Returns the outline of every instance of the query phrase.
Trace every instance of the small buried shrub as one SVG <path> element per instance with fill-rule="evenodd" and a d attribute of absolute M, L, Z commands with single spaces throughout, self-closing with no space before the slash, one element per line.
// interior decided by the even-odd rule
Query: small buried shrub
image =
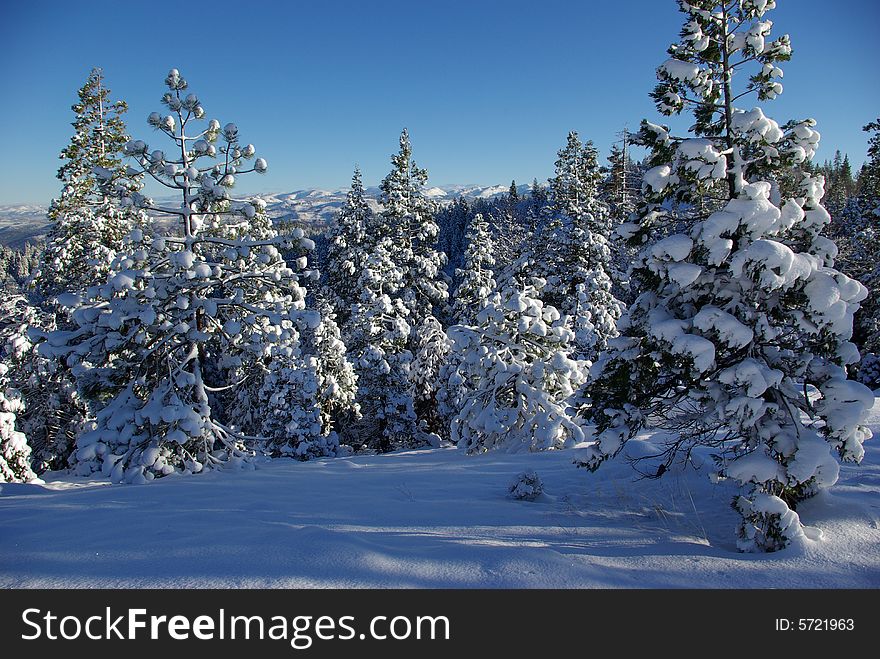
<path fill-rule="evenodd" d="M 519 500 L 535 501 L 543 492 L 543 483 L 540 478 L 534 470 L 529 469 L 517 475 L 508 485 L 508 495 L 512 498 Z"/>

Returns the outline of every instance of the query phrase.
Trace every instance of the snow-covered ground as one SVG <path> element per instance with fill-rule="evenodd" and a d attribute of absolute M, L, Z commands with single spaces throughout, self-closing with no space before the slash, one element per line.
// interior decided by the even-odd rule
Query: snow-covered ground
<path fill-rule="evenodd" d="M 866 444 L 867 454 L 862 466 L 844 466 L 836 489 L 799 506 L 803 522 L 822 531 L 823 539 L 768 555 L 743 555 L 735 550 L 733 531 L 737 518 L 728 505 L 733 489 L 708 483 L 707 469 L 670 472 L 660 480 L 636 480 L 624 460 L 614 461 L 593 474 L 572 467 L 570 450 L 520 455 L 494 453 L 469 457 L 452 448 L 301 462 L 282 460 L 264 463 L 255 471 L 168 478 L 145 486 L 118 486 L 66 476 L 53 478 L 45 485 L 4 484 L 0 493 L 0 587 L 396 587 L 879 588 L 880 576 L 880 400 L 872 411 L 871 424 L 878 438 Z M 506 498 L 506 485 L 513 476 L 528 468 L 535 469 L 545 483 L 545 494 L 533 503 Z M 628 445 L 632 455 L 650 448 L 643 440 Z"/>

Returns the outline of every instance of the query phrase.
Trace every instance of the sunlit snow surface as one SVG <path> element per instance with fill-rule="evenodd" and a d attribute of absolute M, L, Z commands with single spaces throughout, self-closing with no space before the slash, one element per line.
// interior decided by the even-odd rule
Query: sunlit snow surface
<path fill-rule="evenodd" d="M 173 477 L 145 486 L 119 486 L 67 476 L 50 478 L 45 486 L 4 484 L 0 493 L 0 587 L 566 587 L 878 588 L 880 579 L 880 401 L 870 417 L 875 434 L 861 466 L 844 466 L 836 489 L 799 506 L 802 521 L 814 529 L 803 546 L 768 555 L 739 555 L 734 546 L 735 513 L 728 506 L 733 486 L 712 486 L 707 468 L 672 471 L 659 480 L 636 480 L 625 460 L 617 459 L 593 474 L 572 467 L 570 450 L 516 455 L 497 453 L 469 457 L 452 448 L 301 462 L 280 460 L 263 464 L 255 471 Z M 531 467 L 544 482 L 544 493 L 536 502 L 518 501 L 505 497 L 510 478 Z M 629 444 L 630 455 L 644 454 L 652 448 L 645 440 Z"/>

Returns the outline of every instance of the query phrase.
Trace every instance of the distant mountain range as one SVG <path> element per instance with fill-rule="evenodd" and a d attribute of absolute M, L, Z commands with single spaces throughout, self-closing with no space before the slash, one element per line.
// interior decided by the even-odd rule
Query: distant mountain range
<path fill-rule="evenodd" d="M 324 230 L 332 221 L 335 214 L 344 203 L 348 188 L 334 190 L 306 189 L 291 192 L 259 195 L 267 202 L 267 214 L 277 221 L 289 221 L 313 227 L 316 232 Z M 45 236 L 51 225 L 46 216 L 48 205 L 0 205 L 0 244 L 19 247 L 26 243 L 39 240 Z M 459 196 L 469 199 L 491 199 L 507 192 L 510 186 L 502 185 L 486 186 L 470 185 L 448 185 L 425 188 L 424 194 L 441 204 L 449 203 Z M 367 196 L 373 200 L 374 209 L 379 206 L 375 200 L 379 197 L 379 187 L 366 188 Z M 521 193 L 527 193 L 529 185 L 518 186 Z"/>
<path fill-rule="evenodd" d="M 22 247 L 25 243 L 38 240 L 44 236 L 51 225 L 46 216 L 48 206 L 36 205 L 0 205 L 0 244 L 15 247 Z"/>

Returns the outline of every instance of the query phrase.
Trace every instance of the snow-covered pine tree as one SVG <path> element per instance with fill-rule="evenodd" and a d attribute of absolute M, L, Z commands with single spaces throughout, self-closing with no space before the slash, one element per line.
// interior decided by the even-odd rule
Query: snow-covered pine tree
<path fill-rule="evenodd" d="M 8 377 L 9 367 L 4 363 L 0 362 L 0 482 L 29 482 L 37 478 L 30 465 L 31 449 L 24 434 L 16 429 L 17 414 L 23 409 L 23 402 L 18 392 L 8 386 Z"/>
<path fill-rule="evenodd" d="M 407 129 L 403 129 L 399 141 L 399 152 L 391 156 L 392 169 L 382 182 L 380 201 L 382 205 L 381 226 L 383 233 L 391 238 L 392 256 L 401 269 L 403 279 L 399 295 L 410 311 L 412 327 L 417 327 L 438 308 L 445 304 L 448 298 L 447 285 L 440 272 L 446 258 L 445 254 L 435 250 L 439 229 L 434 218 L 436 204 L 422 192 L 427 180 L 427 170 L 418 167 L 412 157 L 412 148 Z"/>
<path fill-rule="evenodd" d="M 317 402 L 321 412 L 322 430 L 325 434 L 333 433 L 338 436 L 347 424 L 355 422 L 360 416 L 359 408 L 357 404 L 357 375 L 353 365 L 347 355 L 347 348 L 342 339 L 341 331 L 332 308 L 326 301 L 318 300 L 316 310 L 320 317 L 320 321 L 317 327 L 306 326 L 301 335 L 305 353 L 313 356 L 318 384 Z"/>
<path fill-rule="evenodd" d="M 857 181 L 857 189 L 859 197 L 864 199 L 864 207 L 868 208 L 873 204 L 880 205 L 880 116 L 879 118 L 863 127 L 863 131 L 869 133 L 867 155 L 867 160 L 860 170 Z"/>
<path fill-rule="evenodd" d="M 439 438 L 445 437 L 448 431 L 441 409 L 444 367 L 448 364 L 450 349 L 450 342 L 439 320 L 429 315 L 415 331 L 418 340 L 410 369 L 413 389 L 414 409 L 419 423 L 420 439 L 434 446 L 439 445 Z"/>
<path fill-rule="evenodd" d="M 256 396 L 260 433 L 268 439 L 262 449 L 274 455 L 291 456 L 304 460 L 316 457 L 335 456 L 340 452 L 339 432 L 340 422 L 351 422 L 358 416 L 355 400 L 357 379 L 352 366 L 346 357 L 346 348 L 339 335 L 339 330 L 329 310 L 324 308 L 323 312 L 316 310 L 302 314 L 292 335 L 294 339 L 285 345 L 273 346 L 269 365 Z"/>
<path fill-rule="evenodd" d="M 452 317 L 455 324 L 473 326 L 480 311 L 488 304 L 490 297 L 496 290 L 493 268 L 495 264 L 495 244 L 488 224 L 482 214 L 477 214 L 470 221 L 466 236 L 467 244 L 462 267 L 455 272 L 459 283 L 453 296 Z M 440 419 L 441 436 L 448 437 L 450 430 L 451 422 L 461 409 L 464 391 L 464 380 L 460 371 L 462 354 L 450 348 L 447 357 L 438 368 L 437 413 Z"/>
<path fill-rule="evenodd" d="M 848 155 L 841 155 L 840 151 L 836 150 L 832 163 L 828 166 L 822 168 L 826 183 L 824 196 L 822 200 L 823 205 L 832 217 L 832 229 L 839 215 L 843 212 L 848 200 L 853 194 L 855 190 L 855 181 Z"/>
<path fill-rule="evenodd" d="M 867 159 L 859 173 L 857 193 L 849 199 L 840 218 L 835 218 L 836 236 L 840 252 L 837 262 L 841 270 L 863 283 L 868 289 L 869 293 L 855 316 L 854 340 L 866 352 L 880 355 L 880 118 L 862 128 L 870 134 Z"/>
<path fill-rule="evenodd" d="M 31 466 L 31 447 L 26 436 L 21 430 L 19 418 L 25 406 L 22 395 L 11 379 L 23 355 L 32 347 L 23 330 L 26 325 L 26 319 L 28 308 L 27 301 L 22 295 L 4 293 L 0 294 L 0 367 L 0 482 L 29 482 L 37 477 Z"/>
<path fill-rule="evenodd" d="M 568 134 L 566 146 L 559 151 L 555 175 L 550 181 L 552 218 L 543 233 L 546 238 L 538 248 L 532 250 L 529 273 L 547 280 L 542 294 L 545 303 L 558 309 L 575 334 L 575 356 L 594 360 L 607 344 L 607 340 L 617 335 L 616 322 L 622 311 L 622 304 L 611 295 L 611 251 L 608 239 L 611 229 L 607 206 L 596 197 L 601 178 L 596 151 L 591 142 L 582 143 L 576 131 Z"/>
<path fill-rule="evenodd" d="M 110 90 L 105 87 L 102 69 L 94 68 L 78 93 L 79 101 L 71 107 L 75 114 L 73 125 L 75 131 L 68 146 L 59 155 L 65 161 L 56 176 L 64 185 L 60 196 L 52 201 L 47 216 L 54 221 L 39 265 L 32 277 L 32 286 L 43 299 L 50 299 L 62 293 L 72 291 L 81 292 L 90 285 L 102 283 L 109 272 L 111 263 L 134 222 L 145 223 L 146 217 L 118 207 L 106 195 L 103 183 L 110 178 L 116 186 L 137 189 L 137 176 L 124 165 L 121 151 L 128 138 L 122 116 L 127 110 L 126 102 L 110 100 Z"/>
<path fill-rule="evenodd" d="M 100 471 L 115 481 L 142 482 L 177 471 L 191 473 L 214 467 L 242 465 L 248 453 L 240 435 L 231 429 L 232 419 L 223 419 L 211 409 L 210 395 L 242 385 L 219 376 L 225 373 L 252 372 L 251 365 L 271 356 L 273 348 L 290 345 L 304 310 L 305 290 L 278 250 L 297 242 L 306 250 L 314 245 L 299 232 L 290 237 L 276 237 L 263 217 L 264 203 L 232 200 L 230 190 L 241 174 L 266 171 L 266 161 L 255 157 L 254 146 L 240 144 L 237 126 L 212 120 L 202 130 L 195 127 L 205 114 L 197 95 L 186 92 L 188 84 L 174 68 L 165 79 L 168 90 L 161 99 L 169 114 L 152 113 L 147 121 L 172 143 L 172 151 L 152 150 L 141 140 L 130 140 L 123 148 L 140 170 L 179 196 L 181 205 L 161 205 L 106 176 L 104 184 L 122 197 L 121 203 L 178 221 L 177 234 L 149 236 L 138 227 L 127 238 L 126 253 L 115 258 L 107 284 L 90 288 L 84 298 L 73 305 L 74 330 L 50 333 L 38 348 L 43 355 L 63 358 L 74 366 L 80 388 L 98 410 L 94 429 L 78 437 L 76 456 L 78 473 Z"/>
<path fill-rule="evenodd" d="M 120 209 L 109 201 L 97 207 L 84 207 L 77 211 L 71 211 L 57 218 L 48 235 L 46 245 L 36 269 L 29 281 L 29 287 L 35 291 L 40 299 L 52 304 L 57 296 L 70 292 L 82 293 L 90 286 L 102 283 L 110 273 L 113 260 L 123 248 L 124 240 L 134 225 L 146 227 L 149 223 L 149 217 L 136 209 Z"/>
<path fill-rule="evenodd" d="M 36 473 L 66 468 L 75 446 L 75 439 L 89 413 L 77 391 L 75 381 L 66 365 L 38 355 L 31 337 L 32 333 L 51 331 L 57 327 L 57 314 L 30 303 L 24 295 L 3 293 L 0 309 L 0 361 L 9 368 L 5 375 L 7 386 L 15 390 L 20 403 L 17 414 L 17 427 L 25 435 L 30 446 L 31 465 Z"/>
<path fill-rule="evenodd" d="M 539 183 L 536 177 L 530 185 L 525 224 L 530 236 L 534 236 L 539 235 L 544 229 L 548 221 L 548 217 L 552 212 L 552 206 L 550 201 L 548 188 Z"/>
<path fill-rule="evenodd" d="M 628 147 L 632 142 L 632 135 L 625 129 L 622 133 L 622 148 L 613 143 L 608 160 L 607 176 L 600 187 L 599 198 L 609 206 L 610 225 L 614 228 L 609 239 L 611 254 L 608 273 L 612 280 L 612 295 L 626 306 L 634 300 L 635 295 L 631 288 L 627 273 L 637 251 L 618 236 L 615 229 L 627 222 L 641 201 L 641 167 L 631 160 Z"/>
<path fill-rule="evenodd" d="M 858 243 L 861 249 L 870 254 L 867 260 L 874 264 L 873 269 L 860 279 L 869 289 L 869 297 L 864 301 L 861 313 L 857 314 L 856 328 L 865 350 L 880 355 L 880 117 L 867 125 L 862 129 L 870 134 L 867 161 L 860 170 L 857 206 L 861 214 L 863 228 L 858 237 Z"/>
<path fill-rule="evenodd" d="M 33 244 L 27 243 L 20 248 L 14 248 L 4 245 L 0 245 L 0 289 L 9 293 L 19 293 L 27 290 L 27 283 L 33 273 L 37 268 L 42 250 L 41 243 Z"/>
<path fill-rule="evenodd" d="M 691 138 L 673 137 L 667 128 L 643 122 L 640 140 L 652 148 L 652 168 L 643 177 L 647 202 L 639 211 L 640 223 L 632 235 L 645 237 L 665 216 L 668 200 L 686 201 L 699 208 L 703 196 L 718 195 L 715 212 L 696 214 L 691 233 L 672 235 L 643 249 L 632 271 L 643 291 L 619 325 L 622 333 L 592 371 L 586 415 L 596 426 L 595 442 L 585 448 L 577 461 L 593 470 L 620 451 L 625 442 L 643 426 L 654 425 L 672 432 L 648 471 L 659 474 L 698 445 L 717 448 L 720 476 L 738 480 L 745 489 L 733 502 L 742 519 L 737 532 L 741 550 L 777 550 L 803 535 L 795 507 L 799 501 L 836 482 L 839 468 L 830 450 L 846 461 L 860 462 L 864 451 L 861 443 L 872 435 L 863 422 L 874 397 L 868 389 L 847 379 L 845 367 L 858 360 L 858 352 L 850 340 L 853 313 L 866 294 L 863 286 L 831 268 L 835 245 L 819 233 L 830 220 L 821 203 L 823 180 L 805 175 L 798 196 L 781 200 L 766 181 L 774 172 L 812 158 L 819 137 L 813 120 L 794 121 L 781 128 L 758 108 L 743 112 L 733 101 L 753 91 L 764 101 L 781 93 L 779 61 L 790 59 L 791 47 L 787 35 L 771 41 L 765 13 L 776 6 L 772 0 L 678 2 L 685 18 L 680 41 L 669 48 L 670 57 L 657 70 L 659 82 L 653 94 L 660 113 L 671 115 L 692 107 L 696 118 Z M 744 68 L 756 65 L 759 70 L 745 81 L 744 89 L 733 89 Z"/>
<path fill-rule="evenodd" d="M 531 252 L 536 231 L 535 227 L 539 226 L 542 221 L 533 213 L 535 206 L 531 203 L 514 203 L 509 195 L 503 201 L 498 199 L 489 212 L 479 212 L 490 225 L 493 242 L 494 271 L 500 281 L 505 281 L 513 274 L 521 260 Z M 473 218 L 478 213 L 472 213 Z"/>
<path fill-rule="evenodd" d="M 54 221 L 36 267 L 28 275 L 27 286 L 40 302 L 41 309 L 22 301 L 15 304 L 27 309 L 28 321 L 35 331 L 45 332 L 70 325 L 56 301 L 59 295 L 70 292 L 83 293 L 88 287 L 105 283 L 112 262 L 133 225 L 147 226 L 148 218 L 138 209 L 122 209 L 102 191 L 101 183 L 109 179 L 118 187 L 132 189 L 137 185 L 137 177 L 123 165 L 121 148 L 128 138 L 121 116 L 127 109 L 123 101 L 111 101 L 100 69 L 93 69 L 86 83 L 79 91 L 79 102 L 72 107 L 76 117 L 73 123 L 75 131 L 70 143 L 60 155 L 66 161 L 56 175 L 64 184 L 60 197 L 52 202 L 47 216 Z M 24 408 L 18 422 L 32 444 L 34 465 L 38 472 L 67 467 L 75 436 L 87 412 L 84 402 L 77 394 L 73 377 L 64 362 L 47 360 L 30 348 L 19 356 L 11 377 L 24 398 Z"/>
<path fill-rule="evenodd" d="M 547 188 L 539 183 L 535 177 L 530 187 L 530 193 L 529 200 L 532 207 L 531 211 L 534 217 L 538 218 L 542 216 L 546 208 L 549 204 L 549 197 Z"/>
<path fill-rule="evenodd" d="M 570 131 L 567 136 L 566 144 L 558 153 L 558 158 L 555 164 L 555 175 L 549 180 L 550 188 L 550 203 L 554 212 L 578 220 L 593 212 L 597 205 L 596 196 L 601 179 L 598 163 L 598 153 L 591 141 L 581 143 L 577 131 Z M 607 229 L 602 225 L 597 225 L 597 229 Z"/>
<path fill-rule="evenodd" d="M 75 213 L 84 208 L 99 206 L 105 199 L 105 193 L 95 176 L 95 168 L 101 168 L 106 176 L 122 183 L 131 177 L 120 155 L 123 147 L 129 139 L 122 116 L 127 110 L 127 104 L 123 101 L 111 101 L 110 90 L 104 86 L 103 70 L 94 67 L 78 93 L 79 101 L 71 107 L 76 116 L 73 125 L 75 131 L 69 145 L 63 149 L 59 157 L 66 161 L 58 170 L 57 178 L 65 184 L 60 197 L 52 201 L 47 215 L 54 221 L 69 213 Z"/>
<path fill-rule="evenodd" d="M 330 233 L 326 257 L 322 268 L 324 297 L 333 306 L 338 324 L 344 326 L 349 318 L 353 306 L 359 298 L 360 292 L 357 287 L 358 279 L 376 238 L 370 230 L 375 224 L 375 219 L 366 199 L 360 169 L 356 168 L 353 175 L 351 187 L 346 197 L 346 202 L 336 215 L 335 224 Z"/>
<path fill-rule="evenodd" d="M 413 355 L 407 346 L 412 332 L 409 322 L 412 314 L 400 295 L 403 288 L 404 274 L 392 257 L 396 247 L 386 235 L 377 241 L 367 259 L 357 285 L 361 293 L 344 330 L 350 357 L 358 377 L 358 402 L 362 416 L 361 420 L 347 428 L 343 435 L 345 442 L 357 448 L 365 448 L 383 452 L 420 443 L 410 374 Z"/>
<path fill-rule="evenodd" d="M 608 204 L 611 221 L 615 226 L 628 220 L 630 214 L 635 211 L 640 200 L 641 174 L 639 166 L 633 161 L 627 147 L 632 144 L 632 136 L 626 129 L 623 133 L 622 147 L 616 143 L 612 145 L 608 160 L 607 176 L 600 187 L 600 198 Z"/>
<path fill-rule="evenodd" d="M 585 379 L 586 371 L 584 363 L 569 358 L 568 347 L 573 340 L 573 334 L 553 307 L 543 305 L 539 290 L 530 284 L 518 288 L 512 279 L 502 290 L 491 295 L 486 306 L 477 315 L 475 326 L 456 325 L 449 329 L 461 388 L 460 407 L 451 424 L 451 439 L 470 454 L 499 448 L 511 452 L 546 450 L 570 446 L 583 439 L 583 432 L 577 419 L 569 413 L 569 399 Z"/>
<path fill-rule="evenodd" d="M 389 236 L 388 253 L 401 275 L 400 287 L 393 293 L 409 311 L 406 321 L 411 329 L 405 345 L 410 355 L 420 357 L 409 362 L 410 382 L 414 388 L 435 390 L 436 383 L 428 384 L 437 374 L 435 367 L 443 357 L 424 353 L 432 346 L 439 350 L 446 343 L 434 334 L 439 325 L 434 316 L 443 311 L 448 299 L 448 285 L 442 271 L 447 256 L 435 248 L 440 230 L 434 218 L 436 204 L 422 193 L 427 180 L 427 170 L 418 167 L 413 158 L 408 131 L 404 128 L 399 139 L 399 152 L 391 156 L 392 169 L 382 182 L 380 201 L 383 207 L 380 226 L 374 227 L 374 233 Z M 428 417 L 434 417 L 433 409 L 424 405 L 428 400 L 423 398 L 418 410 Z"/>
<path fill-rule="evenodd" d="M 516 182 L 515 180 L 512 180 L 508 192 L 508 197 L 511 204 L 516 204 L 519 200 L 519 195 Z"/>
<path fill-rule="evenodd" d="M 459 283 L 455 291 L 453 303 L 453 318 L 456 324 L 471 325 L 475 321 L 477 314 L 485 305 L 496 286 L 493 269 L 495 264 L 494 251 L 494 243 L 488 224 L 480 213 L 471 220 L 467 233 L 463 267 L 455 272 Z"/>

